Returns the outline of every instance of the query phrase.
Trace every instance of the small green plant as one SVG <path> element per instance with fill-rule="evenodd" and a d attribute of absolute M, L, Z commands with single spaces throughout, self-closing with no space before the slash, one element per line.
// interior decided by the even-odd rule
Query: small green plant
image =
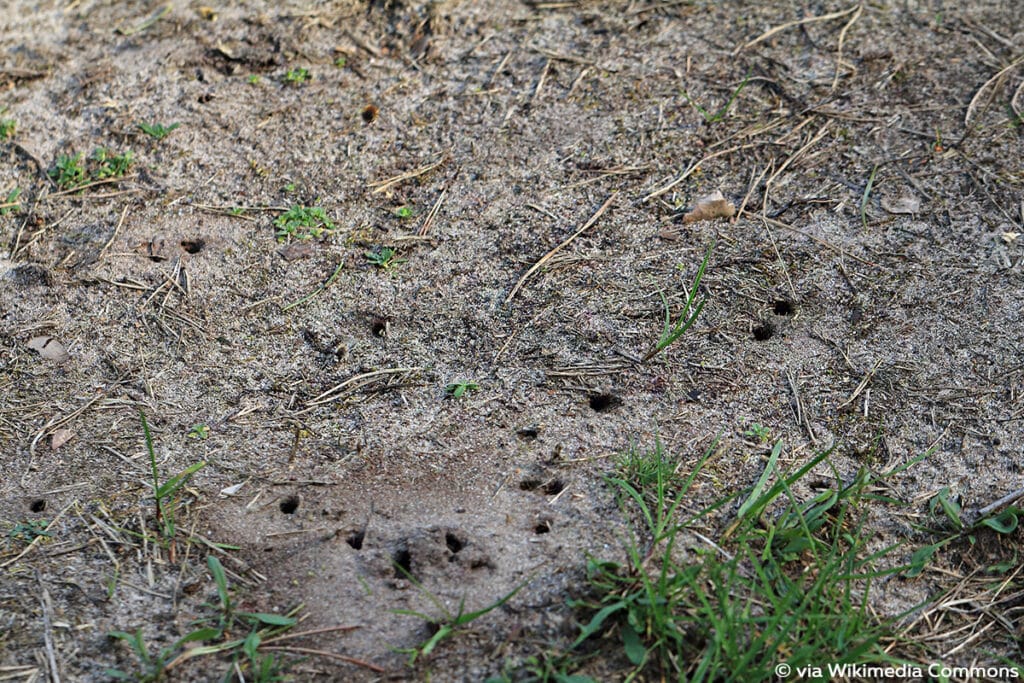
<path fill-rule="evenodd" d="M 337 68 L 343 68 L 347 65 L 347 60 L 346 56 L 342 55 L 335 59 L 334 64 Z"/>
<path fill-rule="evenodd" d="M 255 85 L 259 84 L 261 80 L 260 75 L 252 74 L 247 77 L 247 82 L 251 85 Z"/>
<path fill-rule="evenodd" d="M 188 438 L 200 440 L 205 440 L 209 437 L 210 429 L 208 425 L 203 423 L 192 425 L 187 435 Z"/>
<path fill-rule="evenodd" d="M 762 425 L 755 422 L 750 425 L 744 433 L 744 436 L 754 439 L 760 443 L 767 443 L 770 438 L 770 430 Z"/>
<path fill-rule="evenodd" d="M 27 544 L 31 543 L 37 538 L 43 537 L 48 538 L 53 535 L 46 530 L 50 522 L 45 519 L 35 519 L 17 523 L 7 532 L 7 544 L 9 545 L 16 541 Z"/>
<path fill-rule="evenodd" d="M 322 207 L 309 207 L 294 205 L 278 217 L 274 224 L 278 229 L 276 235 L 278 242 L 284 242 L 289 239 L 296 239 L 305 240 L 319 237 L 334 232 L 335 226 Z"/>
<path fill-rule="evenodd" d="M 379 247 L 373 250 L 365 252 L 364 256 L 372 264 L 383 270 L 390 270 L 407 261 L 406 259 L 397 258 L 397 252 L 395 248 L 391 247 Z"/>
<path fill-rule="evenodd" d="M 0 204 L 4 205 L 0 207 L 0 215 L 6 215 L 13 211 L 21 208 L 18 199 L 21 194 L 22 190 L 18 187 L 9 190 L 4 200 Z"/>
<path fill-rule="evenodd" d="M 60 155 L 56 161 L 55 168 L 49 171 L 49 175 L 61 189 L 70 189 L 83 184 L 87 181 L 86 171 L 83 162 L 83 153 L 75 155 Z"/>
<path fill-rule="evenodd" d="M 170 133 L 181 125 L 180 123 L 174 123 L 169 126 L 165 126 L 159 123 L 149 124 L 140 121 L 137 125 L 144 133 L 157 140 L 161 140 L 168 136 Z"/>
<path fill-rule="evenodd" d="M 408 663 L 411 668 L 419 657 L 428 657 L 440 643 L 464 630 L 468 624 L 509 602 L 527 583 L 521 584 L 505 595 L 484 608 L 471 612 L 465 612 L 465 599 L 461 599 L 456 614 L 449 611 L 438 597 L 428 591 L 403 567 L 396 565 L 397 569 L 438 609 L 439 615 L 433 616 L 417 611 L 400 609 L 392 610 L 393 613 L 422 619 L 430 625 L 433 632 L 429 638 L 416 647 L 397 650 L 410 656 Z"/>
<path fill-rule="evenodd" d="M 457 382 L 451 383 L 446 386 L 446 392 L 452 397 L 457 399 L 461 398 L 469 392 L 479 389 L 479 385 L 473 381 L 459 381 Z"/>
<path fill-rule="evenodd" d="M 287 70 L 284 79 L 285 83 L 295 85 L 303 83 L 311 78 L 309 70 L 304 67 L 298 67 Z"/>
<path fill-rule="evenodd" d="M 678 320 L 673 324 L 667 299 L 662 291 L 658 290 L 665 309 L 665 318 L 662 332 L 658 342 L 654 346 L 643 358 L 644 363 L 652 358 L 677 340 L 693 325 L 706 303 L 706 298 L 695 305 L 698 289 L 711 256 L 713 244 L 708 248 L 705 256 L 698 270 L 688 294 L 686 302 Z"/>
<path fill-rule="evenodd" d="M 139 660 L 140 669 L 134 672 L 128 672 L 118 669 L 106 669 L 105 674 L 114 680 L 129 680 L 141 683 L 154 683 L 163 679 L 166 669 L 187 643 L 206 641 L 216 637 L 217 633 L 215 629 L 200 629 L 192 632 L 168 646 L 151 653 L 146 643 L 141 628 L 132 633 L 121 631 L 108 632 L 108 637 L 125 642 Z"/>
<path fill-rule="evenodd" d="M 97 180 L 124 177 L 133 162 L 133 152 L 129 150 L 121 154 L 116 154 L 105 148 L 100 147 L 94 150 L 91 160 L 94 164 L 94 169 L 91 176 Z"/>
<path fill-rule="evenodd" d="M 1010 506 L 997 513 L 993 511 L 981 511 L 973 521 L 965 520 L 959 499 L 953 496 L 948 487 L 942 487 L 929 501 L 929 511 L 933 518 L 940 519 L 944 518 L 948 525 L 947 530 L 932 531 L 940 538 L 935 542 L 919 548 L 914 554 L 911 560 L 911 569 L 908 575 L 917 576 L 940 549 L 954 542 L 966 539 L 971 545 L 975 544 L 978 535 L 986 531 L 1006 535 L 1014 533 L 1019 526 L 1020 520 L 1024 515 L 1024 508 Z M 948 527 L 952 527 L 952 533 L 948 532 Z"/>
<path fill-rule="evenodd" d="M 90 182 L 122 177 L 126 174 L 133 162 L 133 153 L 129 150 L 121 154 L 116 154 L 105 148 L 101 147 L 95 149 L 87 160 L 82 153 L 75 155 L 59 155 L 54 167 L 48 174 L 61 189 L 68 190 L 84 185 Z"/>
<path fill-rule="evenodd" d="M 412 207 L 406 206 L 400 206 L 395 211 L 396 218 L 397 217 L 404 220 L 413 217 L 415 213 Z"/>
<path fill-rule="evenodd" d="M 14 136 L 16 128 L 16 121 L 13 119 L 0 119 L 0 139 L 7 139 Z"/>
<path fill-rule="evenodd" d="M 865 187 L 860 204 L 860 214 L 863 228 L 867 230 L 867 208 L 875 180 L 878 169 L 877 163 L 872 169 Z"/>
<path fill-rule="evenodd" d="M 711 124 L 719 122 L 723 119 L 730 109 L 742 90 L 746 87 L 750 79 L 750 73 L 748 73 L 738 87 L 734 90 L 726 103 L 716 112 L 712 114 L 691 98 L 688 92 L 684 89 L 683 94 L 689 104 L 696 108 L 704 119 L 706 123 Z"/>
<path fill-rule="evenodd" d="M 501 674 L 486 679 L 485 683 L 598 683 L 597 680 L 587 675 L 569 672 L 580 669 L 584 659 L 572 653 L 562 653 L 555 651 L 546 651 L 536 655 L 531 655 L 519 661 L 506 661 Z"/>
<path fill-rule="evenodd" d="M 144 413 L 140 410 L 140 416 L 143 428 L 146 446 L 150 461 L 152 481 L 151 485 L 153 493 L 156 515 L 156 521 L 161 539 L 165 546 L 169 546 L 172 542 L 176 533 L 175 516 L 179 501 L 178 494 L 195 472 L 206 466 L 205 462 L 196 463 L 188 467 L 184 471 L 161 484 L 159 476 L 152 436 Z"/>

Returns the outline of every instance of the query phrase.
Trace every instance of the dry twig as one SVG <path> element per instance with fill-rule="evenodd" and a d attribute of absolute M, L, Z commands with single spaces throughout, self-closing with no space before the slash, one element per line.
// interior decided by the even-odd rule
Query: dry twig
<path fill-rule="evenodd" d="M 611 194 L 601 206 L 582 227 L 561 243 L 550 251 L 538 261 L 520 278 L 507 297 L 504 303 L 508 304 L 514 297 L 524 284 L 526 280 L 545 264 L 556 254 L 592 226 L 607 209 L 618 194 L 618 191 Z"/>
<path fill-rule="evenodd" d="M 756 38 L 744 44 L 732 52 L 734 57 L 744 50 L 768 39 L 776 34 L 793 27 L 815 22 L 827 21 L 835 19 L 841 18 L 861 9 L 861 5 L 859 4 L 845 10 L 818 16 L 814 16 L 788 22 L 770 29 Z"/>

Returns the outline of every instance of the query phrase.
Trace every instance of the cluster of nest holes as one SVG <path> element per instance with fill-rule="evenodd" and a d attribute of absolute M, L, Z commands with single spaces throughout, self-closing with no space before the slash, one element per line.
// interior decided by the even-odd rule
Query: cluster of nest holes
<path fill-rule="evenodd" d="M 538 478 L 528 478 L 520 481 L 520 489 L 526 491 L 539 491 L 544 494 L 553 496 L 559 494 L 564 490 L 565 486 L 564 482 L 557 478 L 553 478 L 548 480 L 542 480 Z"/>
<path fill-rule="evenodd" d="M 29 510 L 34 513 L 40 513 L 46 510 L 46 501 L 43 499 L 37 499 L 29 502 Z"/>
<path fill-rule="evenodd" d="M 775 326 L 771 322 L 765 321 L 753 328 L 752 333 L 753 339 L 757 341 L 766 341 L 772 338 L 776 332 Z M 773 302 L 772 310 L 775 315 L 782 316 L 790 316 L 796 313 L 796 307 L 795 303 L 787 299 L 778 299 Z"/>
<path fill-rule="evenodd" d="M 294 494 L 283 499 L 279 504 L 279 508 L 282 513 L 290 515 L 295 513 L 298 509 L 300 505 L 300 498 Z"/>
<path fill-rule="evenodd" d="M 622 399 L 617 395 L 610 393 L 601 393 L 593 395 L 589 399 L 589 407 L 596 412 L 601 413 L 610 411 L 622 404 Z"/>

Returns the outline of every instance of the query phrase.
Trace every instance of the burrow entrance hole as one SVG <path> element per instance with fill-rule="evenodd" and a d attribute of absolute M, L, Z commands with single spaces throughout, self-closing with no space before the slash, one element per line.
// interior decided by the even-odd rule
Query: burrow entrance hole
<path fill-rule="evenodd" d="M 190 254 L 195 254 L 200 252 L 205 246 L 205 240 L 201 239 L 188 239 L 181 241 L 180 246 L 186 252 Z"/>
<path fill-rule="evenodd" d="M 405 579 L 411 576 L 412 562 L 411 554 L 408 549 L 403 547 L 397 550 L 392 556 L 392 561 L 395 567 L 394 579 Z"/>
<path fill-rule="evenodd" d="M 590 397 L 589 402 L 590 408 L 599 413 L 608 412 L 621 405 L 622 399 L 614 394 L 608 393 L 600 393 Z"/>
<path fill-rule="evenodd" d="M 360 529 L 350 533 L 346 539 L 346 543 L 355 550 L 361 550 L 365 537 L 365 531 Z"/>
<path fill-rule="evenodd" d="M 453 555 L 458 553 L 466 546 L 466 542 L 464 539 L 460 538 L 454 533 L 449 531 L 445 535 L 445 543 L 448 549 Z"/>
<path fill-rule="evenodd" d="M 46 501 L 43 499 L 36 499 L 29 504 L 29 508 L 31 512 L 38 513 L 43 512 L 46 508 Z"/>
<path fill-rule="evenodd" d="M 540 491 L 548 495 L 556 495 L 564 490 L 565 486 L 564 482 L 557 478 L 554 478 L 546 481 L 535 478 L 529 478 L 523 480 L 520 484 L 520 489 L 526 491 Z"/>
<path fill-rule="evenodd" d="M 752 332 L 753 338 L 757 341 L 766 341 L 772 338 L 775 332 L 773 326 L 769 323 L 764 323 L 755 327 Z"/>
<path fill-rule="evenodd" d="M 776 315 L 785 316 L 789 316 L 795 314 L 796 306 L 792 301 L 785 299 L 777 299 L 773 305 L 773 311 Z"/>
<path fill-rule="evenodd" d="M 294 514 L 300 506 L 300 500 L 298 496 L 293 495 L 287 497 L 280 502 L 279 507 L 280 511 L 285 514 Z"/>

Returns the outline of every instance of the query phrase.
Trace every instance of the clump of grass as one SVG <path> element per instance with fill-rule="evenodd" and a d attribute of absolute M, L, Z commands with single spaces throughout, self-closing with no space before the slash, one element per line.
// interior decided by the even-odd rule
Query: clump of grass
<path fill-rule="evenodd" d="M 278 229 L 276 235 L 278 242 L 284 242 L 290 239 L 306 240 L 316 238 L 332 233 L 336 228 L 335 224 L 330 220 L 323 208 L 294 205 L 277 218 L 274 224 Z"/>
<path fill-rule="evenodd" d="M 13 119 L 0 119 L 0 139 L 7 139 L 14 136 L 16 128 L 16 121 Z"/>
<path fill-rule="evenodd" d="M 719 514 L 739 496 L 725 496 L 692 516 L 681 516 L 681 503 L 710 455 L 710 450 L 686 479 L 679 482 L 662 465 L 665 459 L 660 448 L 622 460 L 618 474 L 608 477 L 625 512 L 640 519 L 632 538 L 626 542 L 626 562 L 592 559 L 587 564 L 594 599 L 584 603 L 592 615 L 571 647 L 575 648 L 599 634 L 611 634 L 634 669 L 626 680 L 642 677 L 692 681 L 774 681 L 778 663 L 792 667 L 872 663 L 897 661 L 882 646 L 895 635 L 894 621 L 879 620 L 867 603 L 874 580 L 907 568 L 878 568 L 897 546 L 867 551 L 869 535 L 861 509 L 875 478 L 863 470 L 848 484 L 840 483 L 808 500 L 800 500 L 791 487 L 830 455 L 825 451 L 791 474 L 777 469 L 781 440 L 773 449 L 765 474 L 751 490 L 731 523 L 715 541 L 698 536 L 706 545 L 689 561 L 681 560 L 680 540 L 689 525 Z"/>
<path fill-rule="evenodd" d="M 144 133 L 157 140 L 162 140 L 181 125 L 180 123 L 174 123 L 168 126 L 158 123 L 148 124 L 140 121 L 137 125 Z"/>
<path fill-rule="evenodd" d="M 620 477 L 634 486 L 637 490 L 648 491 L 660 483 L 668 488 L 676 478 L 676 463 L 666 457 L 659 441 L 654 451 L 644 451 L 634 444 L 617 459 L 616 466 Z"/>
<path fill-rule="evenodd" d="M 204 605 L 213 613 L 205 615 L 193 623 L 197 628 L 168 646 L 152 651 L 146 643 L 141 628 L 134 632 L 112 631 L 107 636 L 126 643 L 138 659 L 139 669 L 130 672 L 120 669 L 107 669 L 105 674 L 113 679 L 152 682 L 163 680 L 169 670 L 186 661 L 198 657 L 218 654 L 230 656 L 231 662 L 223 680 L 233 680 L 232 673 L 249 676 L 256 681 L 280 681 L 285 664 L 277 654 L 260 650 L 261 645 L 291 629 L 297 622 L 296 615 L 302 607 L 296 608 L 285 615 L 270 613 L 253 613 L 238 611 L 229 590 L 225 570 L 217 558 L 211 554 L 207 559 L 207 566 L 216 587 L 218 603 Z M 207 643 L 202 645 L 185 647 L 194 643 Z M 248 634 L 240 638 L 233 634 Z"/>
<path fill-rule="evenodd" d="M 668 302 L 663 292 L 659 291 L 665 310 L 665 318 L 662 332 L 658 341 L 644 357 L 643 361 L 649 360 L 676 341 L 695 323 L 707 300 L 705 299 L 695 304 L 697 296 L 698 289 L 711 256 L 713 244 L 708 249 L 688 293 L 684 307 L 677 321 L 673 323 Z"/>
<path fill-rule="evenodd" d="M 83 153 L 75 155 L 60 155 L 56 161 L 55 168 L 49 171 L 50 176 L 61 189 L 69 189 L 80 185 L 85 184 L 87 178 L 85 168 L 83 164 Z"/>
<path fill-rule="evenodd" d="M 437 608 L 438 614 L 432 615 L 417 611 L 400 609 L 392 610 L 392 613 L 420 618 L 431 626 L 432 635 L 417 647 L 401 649 L 397 651 L 410 655 L 408 662 L 409 666 L 413 666 L 418 658 L 429 656 L 442 642 L 465 630 L 470 623 L 509 602 L 527 583 L 521 584 L 494 602 L 478 610 L 470 612 L 465 611 L 465 599 L 461 599 L 457 612 L 451 612 L 438 597 L 431 593 L 402 566 L 396 564 L 396 568 Z"/>
<path fill-rule="evenodd" d="M 58 156 L 55 166 L 48 174 L 61 189 L 68 190 L 79 187 L 91 182 L 123 177 L 131 167 L 134 157 L 131 150 L 118 154 L 105 148 L 99 147 L 86 160 L 81 152 L 75 155 L 62 154 Z"/>
<path fill-rule="evenodd" d="M 96 149 L 91 157 L 92 165 L 92 178 L 98 180 L 122 177 L 126 174 L 133 162 L 133 153 L 130 149 L 121 154 L 116 154 L 105 148 L 101 147 Z"/>
<path fill-rule="evenodd" d="M 155 517 L 161 542 L 166 547 L 170 547 L 173 561 L 173 541 L 176 534 L 175 514 L 180 500 L 178 494 L 195 472 L 205 467 L 206 462 L 200 462 L 193 464 L 177 475 L 161 483 L 156 460 L 156 456 L 151 433 L 144 413 L 140 411 L 139 415 L 142 423 L 146 447 L 148 452 L 151 471 L 151 486 L 153 493 L 155 509 Z"/>

